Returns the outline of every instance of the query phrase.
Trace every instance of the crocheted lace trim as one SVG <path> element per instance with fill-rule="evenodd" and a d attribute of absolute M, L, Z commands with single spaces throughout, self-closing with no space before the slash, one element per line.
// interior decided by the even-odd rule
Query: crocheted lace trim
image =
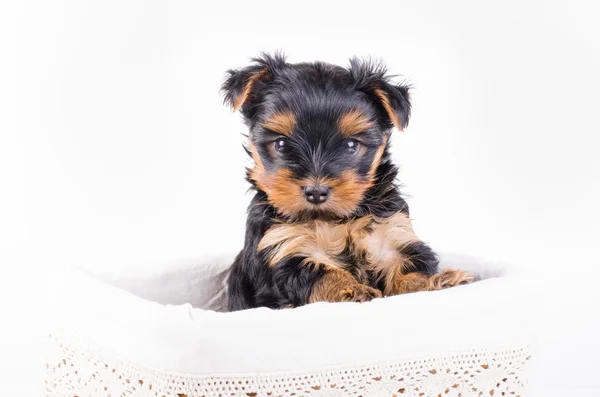
<path fill-rule="evenodd" d="M 401 360 L 376 365 L 343 367 L 296 372 L 283 372 L 248 375 L 199 375 L 170 373 L 149 369 L 126 360 L 110 357 L 106 354 L 92 349 L 77 347 L 63 339 L 51 337 L 45 384 L 47 396 L 109 397 L 126 396 L 180 397 L 320 397 L 341 396 L 440 397 L 497 396 L 522 397 L 526 387 L 526 370 L 530 356 L 529 346 L 493 351 L 487 350 L 473 351 L 421 360 Z"/>

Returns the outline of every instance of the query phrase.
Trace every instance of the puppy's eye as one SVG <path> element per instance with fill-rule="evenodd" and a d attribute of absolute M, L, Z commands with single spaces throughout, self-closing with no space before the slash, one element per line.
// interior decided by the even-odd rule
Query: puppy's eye
<path fill-rule="evenodd" d="M 276 152 L 280 153 L 284 153 L 287 147 L 287 144 L 286 139 L 282 138 L 278 138 L 280 139 L 275 140 L 273 144 L 276 151 Z"/>
<path fill-rule="evenodd" d="M 357 140 L 353 139 L 349 139 L 347 142 L 347 148 L 350 153 L 353 154 L 357 152 L 360 144 L 359 143 Z"/>

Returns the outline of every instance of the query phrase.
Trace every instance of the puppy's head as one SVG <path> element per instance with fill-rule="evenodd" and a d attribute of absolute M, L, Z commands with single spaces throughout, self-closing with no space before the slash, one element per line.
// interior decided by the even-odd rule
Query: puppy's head
<path fill-rule="evenodd" d="M 407 125 L 410 114 L 408 86 L 391 84 L 383 66 L 352 58 L 348 68 L 318 62 L 289 64 L 282 55 L 263 55 L 246 68 L 229 71 L 223 86 L 226 101 L 236 110 L 240 110 L 250 131 L 248 150 L 256 165 L 248 171 L 248 178 L 256 187 L 266 193 L 270 202 L 281 215 L 291 219 L 314 218 L 338 219 L 352 216 L 363 199 L 366 192 L 373 184 L 393 126 L 401 130 Z"/>

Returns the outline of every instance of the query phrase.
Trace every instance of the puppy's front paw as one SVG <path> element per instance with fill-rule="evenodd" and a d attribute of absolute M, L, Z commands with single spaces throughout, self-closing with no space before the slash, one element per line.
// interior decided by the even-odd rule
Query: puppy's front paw
<path fill-rule="evenodd" d="M 435 275 L 430 278 L 430 286 L 432 290 L 440 290 L 459 285 L 470 284 L 475 280 L 475 276 L 471 273 L 457 269 L 445 269 L 440 273 Z"/>
<path fill-rule="evenodd" d="M 382 293 L 378 290 L 367 285 L 359 284 L 354 284 L 342 289 L 340 296 L 340 301 L 347 302 L 345 301 L 356 302 L 364 302 L 369 301 L 373 299 L 382 297 Z"/>

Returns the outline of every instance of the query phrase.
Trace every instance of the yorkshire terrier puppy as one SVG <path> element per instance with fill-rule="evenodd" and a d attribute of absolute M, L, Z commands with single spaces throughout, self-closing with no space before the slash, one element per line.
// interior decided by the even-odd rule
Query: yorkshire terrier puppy
<path fill-rule="evenodd" d="M 262 306 L 273 308 L 295 307 L 315 302 L 367 301 L 378 297 L 421 291 L 437 290 L 473 281 L 473 274 L 458 270 L 438 271 L 438 260 L 434 252 L 413 233 L 408 207 L 396 184 L 397 168 L 392 164 L 388 150 L 392 128 L 401 130 L 408 125 L 411 108 L 408 85 L 392 83 L 383 66 L 353 58 L 348 69 L 322 62 L 289 64 L 282 55 L 263 55 L 246 68 L 229 71 L 222 87 L 226 102 L 241 113 L 249 129 L 249 140 L 246 150 L 253 160 L 254 166 L 247 170 L 247 179 L 256 192 L 248 209 L 245 245 L 233 264 L 229 280 L 229 309 L 233 311 Z"/>

